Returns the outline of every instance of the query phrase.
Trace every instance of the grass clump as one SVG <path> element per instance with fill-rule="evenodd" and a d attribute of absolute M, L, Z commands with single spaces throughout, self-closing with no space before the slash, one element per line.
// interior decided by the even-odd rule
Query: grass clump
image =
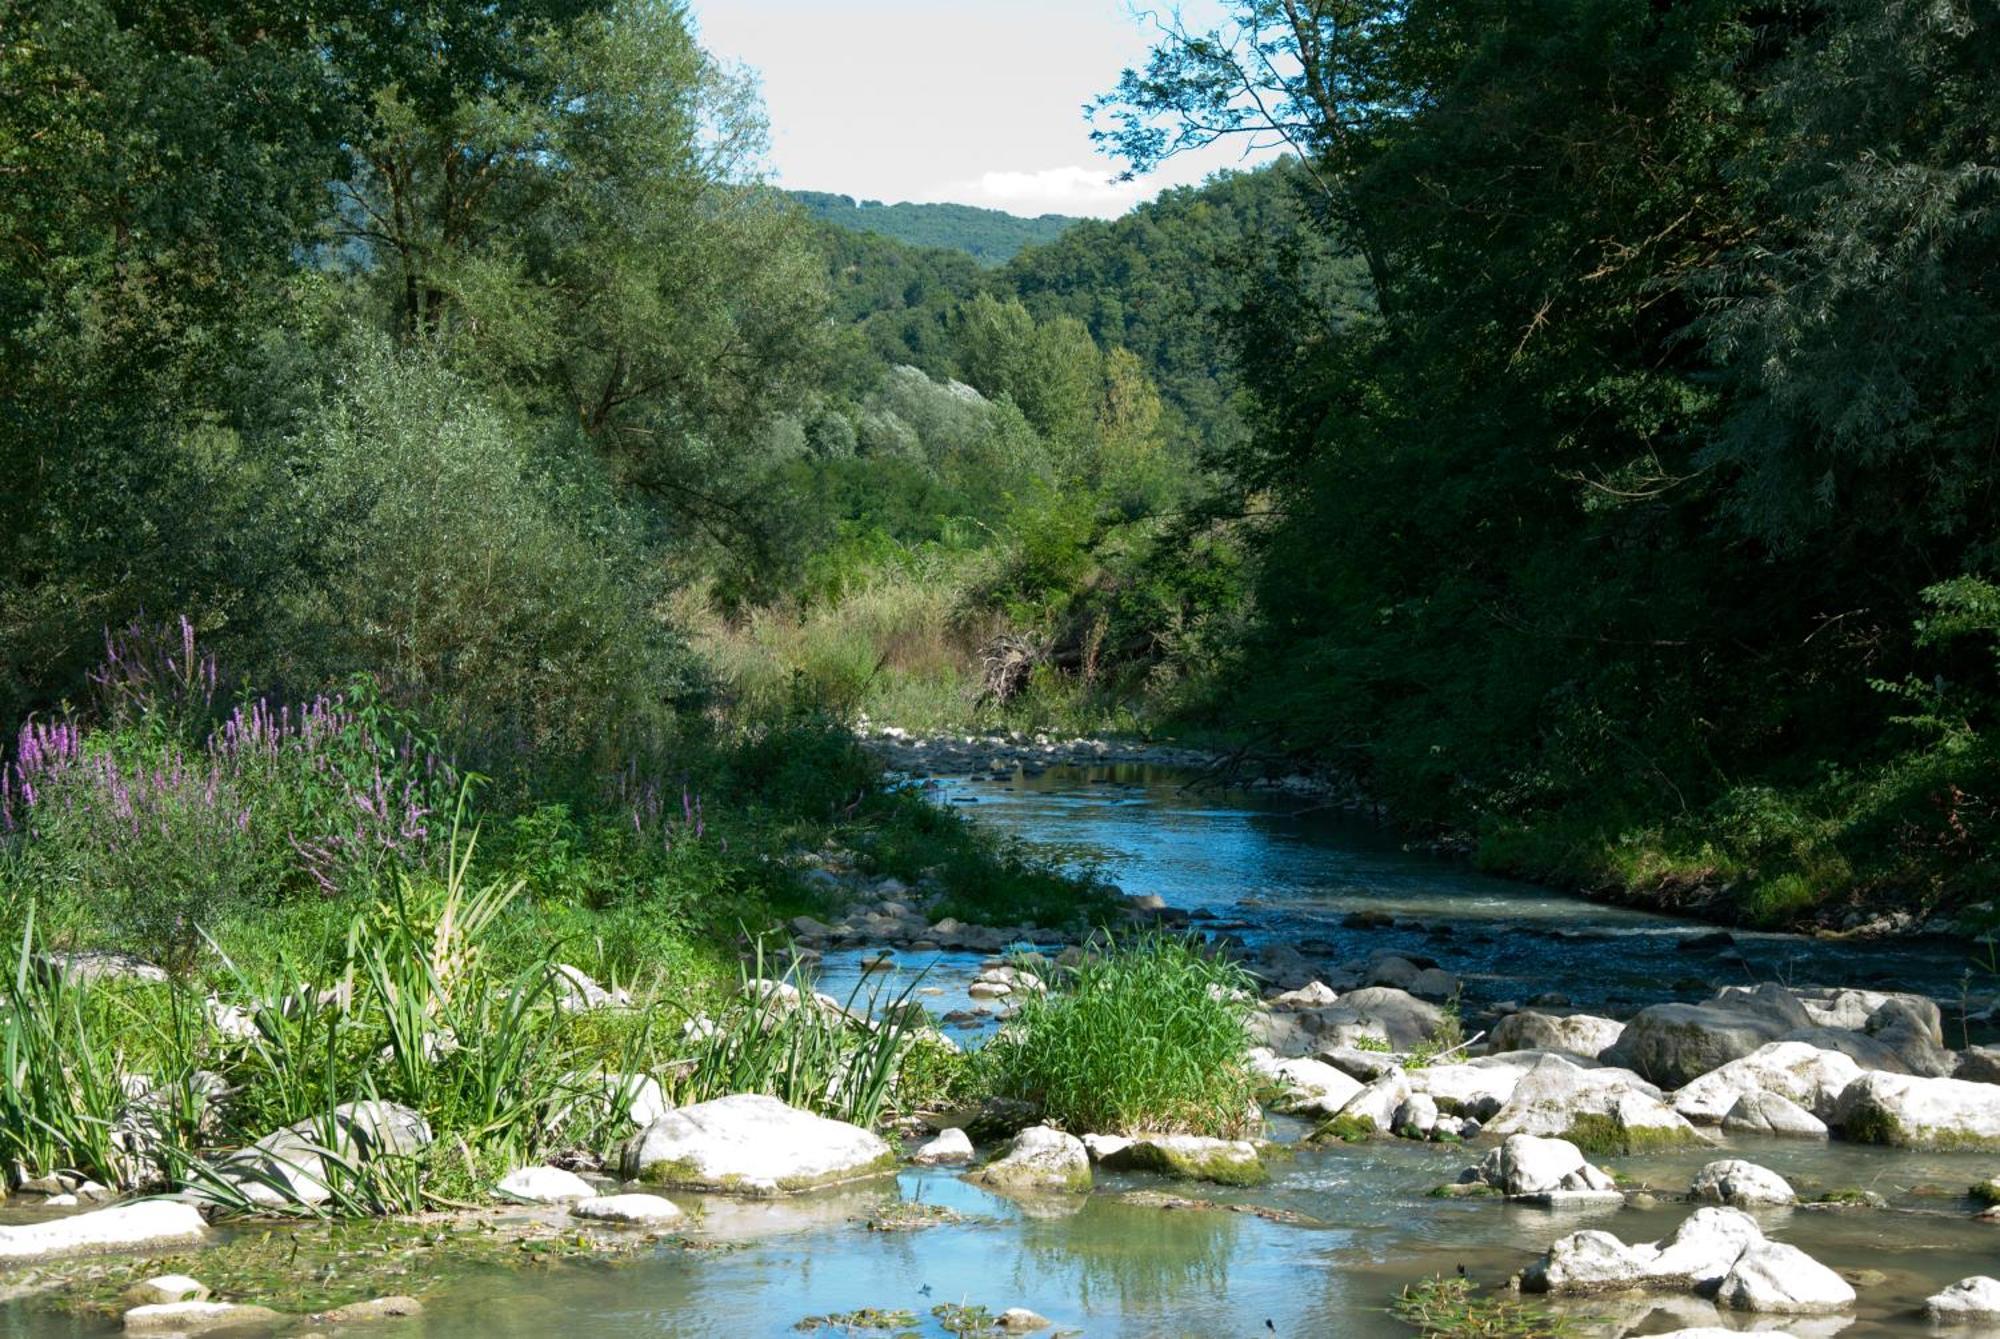
<path fill-rule="evenodd" d="M 1509 1296 L 1483 1296 L 1477 1284 L 1467 1277 L 1437 1276 L 1404 1287 L 1390 1307 L 1392 1316 L 1416 1328 L 1426 1339 L 1561 1339 L 1579 1332 L 1572 1320 Z"/>
<path fill-rule="evenodd" d="M 1234 1138 L 1254 1122 L 1254 1081 L 1242 1062 L 1249 1043 L 1250 979 L 1238 966 L 1207 957 L 1193 940 L 1154 935 L 1118 946 L 1057 976 L 1048 994 L 1026 1000 L 1016 1021 L 985 1050 L 996 1092 L 1032 1103 L 1047 1120 L 1074 1131 L 1188 1133 Z"/>

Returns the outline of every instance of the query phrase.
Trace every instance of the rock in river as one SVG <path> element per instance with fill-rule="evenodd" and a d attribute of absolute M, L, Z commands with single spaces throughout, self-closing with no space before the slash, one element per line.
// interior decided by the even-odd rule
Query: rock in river
<path fill-rule="evenodd" d="M 1864 1074 L 1844 1090 L 1831 1123 L 1851 1140 L 1909 1147 L 2000 1147 L 2000 1086 L 1946 1078 L 1926 1078 L 1877 1071 Z"/>
<path fill-rule="evenodd" d="M 1092 1184 L 1088 1153 L 1081 1139 L 1044 1125 L 1021 1130 L 1005 1154 L 971 1174 L 972 1180 L 1001 1190 L 1087 1193 Z"/>
<path fill-rule="evenodd" d="M 1726 1159 L 1712 1162 L 1701 1168 L 1692 1181 L 1689 1194 L 1696 1201 L 1743 1207 L 1779 1206 L 1796 1204 L 1797 1196 L 1790 1184 L 1778 1174 L 1758 1165 L 1739 1159 Z"/>
<path fill-rule="evenodd" d="M 1488 1047 L 1491 1054 L 1522 1051 L 1554 1051 L 1594 1061 L 1618 1041 L 1624 1030 L 1624 1025 L 1611 1019 L 1585 1014 L 1560 1015 L 1524 1010 L 1504 1017 L 1493 1028 Z"/>
<path fill-rule="evenodd" d="M 1591 1164 L 1575 1145 L 1565 1140 L 1517 1134 L 1508 1137 L 1499 1147 L 1490 1151 L 1478 1166 L 1461 1175 L 1460 1184 L 1490 1186 L 1509 1198 L 1564 1203 L 1583 1197 L 1615 1201 L 1623 1199 L 1612 1176 Z"/>
<path fill-rule="evenodd" d="M 1950 1322 L 2000 1322 L 2000 1281 L 1988 1276 L 1973 1276 L 1961 1280 L 1926 1300 L 1925 1313 L 1935 1320 Z"/>
<path fill-rule="evenodd" d="M 81 1214 L 0 1228 L 0 1262 L 19 1262 L 76 1253 L 128 1248 L 137 1249 L 194 1243 L 204 1239 L 209 1231 L 198 1209 L 192 1204 L 169 1201 L 140 1201 Z"/>
<path fill-rule="evenodd" d="M 893 1170 L 896 1158 L 887 1144 L 868 1130 L 793 1108 L 768 1095 L 737 1094 L 669 1112 L 626 1143 L 621 1159 L 626 1178 L 686 1189 L 767 1195 L 800 1191 Z"/>
<path fill-rule="evenodd" d="M 1525 1292 L 1583 1293 L 1637 1290 L 1714 1293 L 1721 1305 L 1740 1310 L 1794 1314 L 1816 1314 L 1841 1310 L 1854 1301 L 1853 1289 L 1839 1276 L 1795 1248 L 1767 1241 L 1753 1218 L 1737 1209 L 1706 1207 L 1698 1210 L 1669 1237 L 1657 1243 L 1630 1245 L 1603 1231 L 1581 1231 L 1562 1238 L 1523 1273 Z"/>

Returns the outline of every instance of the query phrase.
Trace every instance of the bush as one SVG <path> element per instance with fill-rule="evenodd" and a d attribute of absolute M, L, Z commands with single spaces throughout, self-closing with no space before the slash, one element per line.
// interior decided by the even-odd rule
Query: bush
<path fill-rule="evenodd" d="M 1053 984 L 1047 996 L 1027 998 L 1017 1019 L 986 1050 L 999 1093 L 1033 1103 L 1049 1121 L 1076 1132 L 1181 1132 L 1219 1136 L 1240 1136 L 1257 1121 L 1252 1078 L 1244 1066 L 1253 982 L 1240 967 L 1205 956 L 1195 941 L 1151 936 L 1086 961 Z"/>

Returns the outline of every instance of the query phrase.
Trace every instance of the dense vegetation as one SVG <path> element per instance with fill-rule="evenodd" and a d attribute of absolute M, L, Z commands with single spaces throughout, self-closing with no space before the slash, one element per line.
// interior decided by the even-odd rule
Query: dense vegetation
<path fill-rule="evenodd" d="M 1618 889 L 1707 900 L 1716 912 L 1777 920 L 1874 897 L 1913 907 L 1989 893 L 2000 800 L 1991 718 L 1995 706 L 1994 427 L 1996 21 L 1988 6 L 1818 1 L 1784 7 L 1715 0 L 1648 6 L 1589 0 L 1531 7 L 1447 0 L 1428 4 L 1237 4 L 1224 31 L 1174 34 L 1098 108 L 1104 139 L 1138 165 L 1233 132 L 1283 135 L 1302 155 L 1314 229 L 1366 264 L 1373 308 L 1358 321 L 1275 262 L 1230 322 L 1257 430 L 1219 464 L 1236 512 L 1269 511 L 1254 543 L 1258 614 L 1222 715 L 1274 743 L 1357 772 L 1408 821 L 1471 836 L 1493 864 Z"/>
<path fill-rule="evenodd" d="M 882 235 L 913 247 L 960 251 L 987 267 L 1005 263 L 1024 248 L 1054 240 L 1078 220 L 1049 213 L 1033 218 L 963 204 L 861 201 L 842 194 L 800 190 L 787 193 L 811 217 L 842 228 Z"/>

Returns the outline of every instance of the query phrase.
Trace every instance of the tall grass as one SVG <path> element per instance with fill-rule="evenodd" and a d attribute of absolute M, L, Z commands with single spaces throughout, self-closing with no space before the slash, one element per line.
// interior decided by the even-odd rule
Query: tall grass
<path fill-rule="evenodd" d="M 1179 1132 L 1221 1136 L 1239 1136 L 1254 1124 L 1253 1081 L 1244 1067 L 1253 982 L 1240 967 L 1205 955 L 1195 940 L 1150 935 L 1121 945 L 1056 976 L 1047 995 L 1027 997 L 1017 1017 L 985 1051 L 997 1092 L 1033 1103 L 1047 1120 L 1076 1132 Z"/>
<path fill-rule="evenodd" d="M 743 971 L 737 1002 L 717 1019 L 691 1018 L 686 1032 L 694 1046 L 686 1062 L 676 1068 L 675 1095 L 684 1103 L 737 1093 L 760 1093 L 864 1127 L 874 1125 L 894 1097 L 902 1065 L 913 1047 L 949 1044 L 926 1036 L 929 1020 L 915 998 L 924 974 L 913 974 L 893 998 L 864 997 L 859 983 L 844 1003 L 814 994 L 811 977 L 790 969 L 775 979 L 766 976 L 762 942 Z"/>

